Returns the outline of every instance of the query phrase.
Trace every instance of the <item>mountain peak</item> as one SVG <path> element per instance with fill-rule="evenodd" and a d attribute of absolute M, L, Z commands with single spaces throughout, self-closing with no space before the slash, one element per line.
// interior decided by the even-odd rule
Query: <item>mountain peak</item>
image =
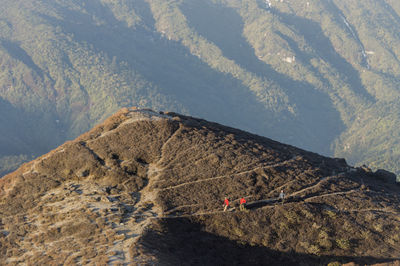
<path fill-rule="evenodd" d="M 136 107 L 132 107 L 130 108 L 124 108 L 119 111 L 116 115 L 116 116 L 120 116 L 122 115 L 126 117 L 128 121 L 124 121 L 124 123 L 128 123 L 145 120 L 152 121 L 152 120 L 167 119 L 171 119 L 171 117 L 167 115 L 166 115 L 162 112 L 156 112 L 151 109 L 141 109 Z"/>
<path fill-rule="evenodd" d="M 0 180 L 0 252 L 6 264 L 30 263 L 97 264 L 123 263 L 175 265 L 180 264 L 200 265 L 245 264 L 291 264 L 302 261 L 308 264 L 339 262 L 374 263 L 391 261 L 400 256 L 399 187 L 378 178 L 388 172 L 373 173 L 367 169 L 350 167 L 343 159 L 325 157 L 246 132 L 204 120 L 172 113 L 159 113 L 146 109 L 124 108 L 90 131 L 29 163 Z M 247 202 L 245 211 L 239 211 L 239 201 L 243 197 Z M 225 212 L 223 204 L 226 196 L 230 204 Z M 279 198 L 282 190 L 285 200 Z"/>

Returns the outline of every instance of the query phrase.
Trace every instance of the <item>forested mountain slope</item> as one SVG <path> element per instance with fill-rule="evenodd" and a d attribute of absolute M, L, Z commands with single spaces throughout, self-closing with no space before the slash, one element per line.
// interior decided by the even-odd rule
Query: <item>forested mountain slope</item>
<path fill-rule="evenodd" d="M 247 130 L 323 154 L 345 157 L 349 162 L 390 169 L 399 173 L 400 167 L 396 164 L 400 154 L 399 132 L 400 45 L 400 3 L 393 0 L 306 1 L 208 0 L 99 0 L 84 1 L 64 0 L 32 0 L 18 1 L 4 0 L 0 8 L 0 140 L 1 172 L 6 172 L 22 161 L 45 152 L 66 140 L 75 137 L 123 106 L 137 106 L 176 111 L 198 116 Z"/>

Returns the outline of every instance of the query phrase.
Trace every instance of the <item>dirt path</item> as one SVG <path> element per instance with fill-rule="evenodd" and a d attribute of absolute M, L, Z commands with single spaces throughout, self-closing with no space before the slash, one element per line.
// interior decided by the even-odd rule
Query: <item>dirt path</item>
<path fill-rule="evenodd" d="M 335 192 L 319 195 L 314 196 L 306 198 L 303 200 L 306 202 L 316 198 L 326 197 L 330 196 L 341 195 L 349 194 L 359 191 L 355 189 L 351 189 L 353 190 L 345 191 Z"/>
<path fill-rule="evenodd" d="M 315 182 L 309 186 L 305 188 L 288 195 L 287 194 L 288 199 L 289 197 L 293 197 L 304 192 L 309 190 L 315 188 L 323 183 L 324 181 L 332 179 L 337 178 L 337 176 L 327 176 Z"/>
<path fill-rule="evenodd" d="M 185 186 L 198 183 L 216 180 L 219 179 L 237 176 L 250 173 L 260 169 L 269 168 L 274 168 L 280 166 L 281 166 L 290 162 L 295 159 L 290 159 L 292 160 L 289 160 L 278 163 L 271 165 L 265 165 L 257 167 L 247 170 L 237 173 L 233 173 L 219 176 L 202 179 L 193 181 L 186 182 L 175 186 L 172 186 L 161 189 L 161 191 L 169 190 L 174 189 Z"/>
<path fill-rule="evenodd" d="M 123 232 L 128 237 L 122 241 L 118 242 L 110 251 L 119 251 L 119 256 L 110 257 L 110 263 L 121 263 L 124 265 L 130 265 L 133 263 L 139 264 L 143 261 L 148 261 L 148 258 L 143 258 L 140 256 L 131 256 L 132 249 L 135 249 L 135 244 L 143 234 L 146 229 L 151 223 L 154 218 L 164 217 L 163 216 L 162 208 L 156 203 L 157 194 L 158 190 L 154 189 L 154 184 L 159 182 L 159 176 L 165 171 L 161 167 L 165 150 L 166 146 L 179 130 L 179 128 L 165 141 L 161 149 L 161 154 L 159 160 L 155 163 L 151 163 L 147 165 L 147 174 L 148 184 L 140 191 L 135 194 L 137 201 L 134 207 L 134 209 L 122 223 L 115 228 L 118 231 Z M 133 261 L 130 259 L 134 257 Z"/>
<path fill-rule="evenodd" d="M 123 240 L 116 243 L 110 250 L 118 252 L 118 255 L 111 257 L 109 262 L 116 263 L 121 263 L 124 265 L 129 265 L 132 263 L 131 256 L 131 250 L 144 232 L 151 222 L 151 218 L 162 217 L 162 210 L 156 203 L 156 198 L 157 194 L 155 190 L 153 190 L 153 183 L 158 180 L 158 178 L 161 172 L 157 165 L 158 164 L 149 164 L 148 167 L 147 174 L 149 182 L 145 188 L 137 193 L 136 196 L 138 200 L 134 207 L 134 209 L 124 221 L 124 222 L 115 227 L 116 231 L 124 232 L 126 238 Z M 138 262 L 145 260 L 139 256 L 134 258 L 134 262 Z"/>

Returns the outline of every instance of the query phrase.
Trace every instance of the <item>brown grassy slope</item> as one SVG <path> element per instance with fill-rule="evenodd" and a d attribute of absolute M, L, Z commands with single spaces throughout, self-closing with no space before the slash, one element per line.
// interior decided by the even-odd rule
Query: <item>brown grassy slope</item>
<path fill-rule="evenodd" d="M 361 169 L 353 169 L 347 166 L 343 160 L 326 158 L 266 139 L 201 120 L 181 117 L 190 121 L 190 125 L 184 123 L 165 146 L 161 164 L 165 170 L 161 175 L 156 187 L 160 190 L 158 197 L 158 202 L 166 213 L 189 218 L 205 232 L 221 236 L 234 241 L 283 252 L 295 252 L 329 257 L 334 256 L 356 258 L 399 258 L 400 224 L 400 207 L 399 187 L 379 181 L 376 176 Z M 238 199 L 244 195 L 249 203 L 249 212 L 222 213 L 222 201 L 225 196 L 229 197 L 235 207 L 238 207 Z M 274 202 L 282 188 L 288 197 L 284 206 Z"/>
<path fill-rule="evenodd" d="M 93 130 L 26 165 L 0 180 L 0 263 L 10 264 L 30 261 L 41 264 L 56 261 L 63 263 L 106 262 L 119 254 L 113 248 L 116 241 L 124 241 L 125 235 L 115 230 L 115 224 L 120 224 L 139 199 L 135 193 L 148 184 L 148 165 L 159 159 L 161 147 L 177 128 L 177 123 L 172 123 L 165 119 L 154 121 L 147 119 L 131 122 L 130 119 L 136 119 L 140 114 L 127 110 L 121 111 Z"/>
<path fill-rule="evenodd" d="M 176 124 L 163 120 L 158 123 L 152 123 L 145 120 L 123 126 L 122 122 L 128 118 L 129 109 L 123 109 L 100 125 L 89 132 L 45 155 L 32 162 L 26 164 L 16 171 L 0 180 L 0 192 L 2 207 L 8 210 L 11 215 L 26 209 L 30 209 L 44 192 L 56 187 L 68 180 L 88 179 L 113 186 L 121 184 L 122 180 L 130 179 L 133 175 L 136 183 L 144 183 L 137 178 L 137 172 L 140 165 L 147 164 L 158 159 L 160 149 L 164 141 L 176 130 Z M 109 135 L 101 136 L 101 134 L 108 132 Z M 122 161 L 125 165 L 119 165 Z M 122 127 L 116 130 L 120 126 Z"/>
<path fill-rule="evenodd" d="M 0 261 L 11 265 L 29 261 L 35 264 L 48 264 L 54 262 L 67 264 L 148 263 L 153 262 L 157 264 L 231 265 L 249 262 L 253 264 L 292 264 L 297 260 L 311 265 L 336 261 L 364 263 L 384 262 L 400 257 L 400 190 L 398 186 L 378 180 L 379 176 L 364 170 L 351 168 L 343 160 L 324 157 L 238 130 L 201 120 L 172 113 L 161 115 L 145 110 L 123 109 L 93 130 L 24 166 L 0 180 Z M 246 197 L 248 212 L 237 211 L 239 197 Z M 231 212 L 222 213 L 222 202 L 226 195 L 231 201 Z M 275 201 L 282 188 L 287 196 L 284 205 Z"/>

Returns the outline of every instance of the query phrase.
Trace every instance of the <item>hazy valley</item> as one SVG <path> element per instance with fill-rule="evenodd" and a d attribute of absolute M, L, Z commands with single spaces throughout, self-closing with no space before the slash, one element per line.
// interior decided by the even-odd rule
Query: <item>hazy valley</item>
<path fill-rule="evenodd" d="M 352 164 L 366 164 L 373 169 L 384 168 L 399 173 L 399 75 L 400 71 L 399 54 L 400 3 L 393 0 L 306 1 L 207 0 L 203 1 L 143 0 L 122 1 L 100 0 L 96 1 L 50 0 L 5 1 L 0 9 L 0 175 L 13 170 L 24 161 L 28 161 L 83 133 L 122 107 L 127 106 L 149 107 L 155 110 L 168 110 L 201 117 L 255 133 L 325 155 L 343 157 Z"/>

